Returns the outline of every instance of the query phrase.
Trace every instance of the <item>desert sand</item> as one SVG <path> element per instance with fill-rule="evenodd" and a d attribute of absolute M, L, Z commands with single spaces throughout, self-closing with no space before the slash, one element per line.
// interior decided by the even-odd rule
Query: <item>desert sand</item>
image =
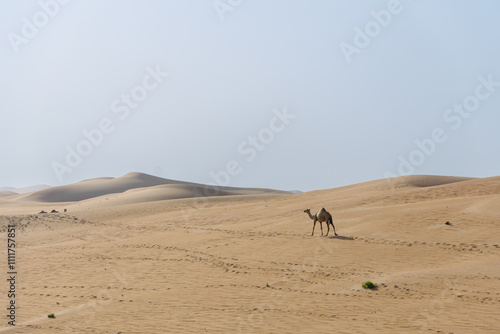
<path fill-rule="evenodd" d="M 295 194 L 265 189 L 206 188 L 202 185 L 163 179 L 132 172 L 120 178 L 100 178 L 25 194 L 5 193 L 0 197 L 1 261 L 7 279 L 7 224 L 16 224 L 16 327 L 7 325 L 8 282 L 4 280 L 0 301 L 3 312 L 0 331 L 20 333 L 500 333 L 500 178 L 463 178 L 439 176 L 411 176 L 367 182 L 339 188 Z M 323 207 L 332 213 L 338 236 L 322 236 L 318 225 L 312 237 L 312 221 L 303 211 L 308 208 L 314 213 Z M 367 281 L 378 284 L 377 290 L 364 289 L 360 286 Z M 197 198 L 206 191 L 215 196 Z M 60 213 L 39 214 L 54 209 Z M 46 317 L 53 312 L 55 319 Z"/>

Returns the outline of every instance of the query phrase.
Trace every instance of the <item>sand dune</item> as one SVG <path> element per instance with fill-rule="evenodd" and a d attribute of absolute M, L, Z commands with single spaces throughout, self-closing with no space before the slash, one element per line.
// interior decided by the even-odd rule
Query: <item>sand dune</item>
<path fill-rule="evenodd" d="M 14 192 L 18 194 L 22 194 L 29 193 L 46 189 L 51 187 L 47 185 L 34 185 L 36 186 L 31 186 L 19 188 L 11 187 L 0 187 L 0 192 L 5 191 L 10 191 Z"/>
<path fill-rule="evenodd" d="M 17 225 L 19 237 L 19 274 L 22 279 L 19 292 L 20 309 L 16 329 L 0 323 L 0 329 L 20 333 L 362 333 L 500 333 L 498 316 L 500 271 L 500 177 L 464 180 L 451 178 L 419 176 L 405 180 L 406 186 L 394 186 L 383 179 L 345 187 L 295 194 L 262 193 L 209 197 L 197 202 L 192 196 L 203 190 L 189 184 L 167 184 L 129 189 L 122 192 L 68 203 L 68 214 L 33 214 L 35 208 L 60 204 L 0 199 L 0 210 L 17 213 L 0 216 L 2 233 L 8 223 Z M 333 215 L 338 237 L 322 237 L 319 226 L 311 237 L 312 222 L 302 211 L 307 208 L 316 210 L 326 207 Z M 360 284 L 369 280 L 379 285 L 377 290 L 364 290 Z M 83 181 L 97 185 L 113 179 Z M 56 319 L 47 319 L 48 313 L 55 313 Z"/>
<path fill-rule="evenodd" d="M 0 197 L 4 197 L 9 196 L 18 195 L 18 193 L 11 191 L 0 191 Z"/>
<path fill-rule="evenodd" d="M 82 181 L 78 183 L 56 187 L 54 187 L 18 197 L 17 200 L 44 202 L 75 202 L 108 195 L 124 193 L 131 190 L 141 188 L 141 192 L 139 195 L 130 193 L 126 194 L 123 199 L 123 203 L 163 200 L 196 196 L 206 196 L 213 193 L 215 196 L 275 192 L 280 192 L 275 190 L 263 189 L 252 189 L 208 186 L 186 182 L 166 179 L 142 173 L 133 172 L 117 178 L 98 178 Z M 153 189 L 145 190 L 152 187 Z"/>
<path fill-rule="evenodd" d="M 43 190 L 29 194 L 23 197 L 18 198 L 22 200 L 45 202 L 70 202 L 79 201 L 91 198 L 114 193 L 121 193 L 127 190 L 137 188 L 155 186 L 162 184 L 174 184 L 183 182 L 165 179 L 141 173 L 130 173 L 118 178 L 99 178 L 86 180 L 73 184 L 55 187 Z"/>

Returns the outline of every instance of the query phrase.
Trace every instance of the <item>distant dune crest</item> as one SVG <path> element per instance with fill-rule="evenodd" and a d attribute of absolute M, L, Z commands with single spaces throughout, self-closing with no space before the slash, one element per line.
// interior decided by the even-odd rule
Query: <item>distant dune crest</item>
<path fill-rule="evenodd" d="M 392 179 L 390 183 L 396 188 L 411 187 L 430 187 L 443 185 L 453 183 L 473 180 L 475 178 L 465 177 L 444 176 L 432 175 L 410 175 L 406 176 L 403 176 Z"/>
<path fill-rule="evenodd" d="M 36 185 L 34 186 L 30 186 L 21 188 L 9 187 L 0 187 L 0 192 L 12 192 L 15 194 L 22 194 L 29 193 L 46 189 L 51 187 L 47 185 Z"/>
<path fill-rule="evenodd" d="M 9 196 L 18 195 L 18 193 L 11 191 L 0 191 L 0 197 L 5 197 Z"/>

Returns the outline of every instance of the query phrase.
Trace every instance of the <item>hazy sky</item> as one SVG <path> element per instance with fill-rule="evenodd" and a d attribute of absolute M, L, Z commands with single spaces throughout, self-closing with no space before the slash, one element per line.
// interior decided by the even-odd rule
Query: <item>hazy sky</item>
<path fill-rule="evenodd" d="M 172 179 L 223 185 L 308 190 L 334 187 L 406 173 L 486 177 L 500 174 L 500 1 L 450 1 L 216 0 L 139 0 L 7 1 L 0 1 L 0 145 L 1 159 L 0 186 L 59 185 L 102 176 L 120 176 L 134 170 Z"/>

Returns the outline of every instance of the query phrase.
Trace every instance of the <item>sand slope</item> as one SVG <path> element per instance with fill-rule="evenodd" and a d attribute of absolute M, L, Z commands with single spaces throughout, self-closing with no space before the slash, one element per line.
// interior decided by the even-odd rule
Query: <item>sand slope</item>
<path fill-rule="evenodd" d="M 248 188 L 239 188 L 219 187 L 198 185 L 182 184 L 167 184 L 156 186 L 132 189 L 121 193 L 102 196 L 90 199 L 84 203 L 87 206 L 97 205 L 100 206 L 118 206 L 130 204 L 177 199 L 219 196 L 231 196 L 276 193 L 287 193 L 279 191 L 266 189 Z"/>
<path fill-rule="evenodd" d="M 499 333 L 500 273 L 500 177 L 449 181 L 453 178 L 421 176 L 418 185 L 397 186 L 387 180 L 378 180 L 340 188 L 296 194 L 261 194 L 160 200 L 163 188 L 176 187 L 179 194 L 194 189 L 183 185 L 163 185 L 142 189 L 132 189 L 116 195 L 116 199 L 95 198 L 68 204 L 68 214 L 32 214 L 37 205 L 53 205 L 53 203 L 0 201 L 0 210 L 18 210 L 17 214 L 0 217 L 2 232 L 8 223 L 17 225 L 19 245 L 19 275 L 23 277 L 19 292 L 19 322 L 15 330 L 0 323 L 0 329 L 16 333 L 391 333 Z M 311 236 L 312 222 L 302 211 L 307 208 L 317 210 L 324 207 L 332 212 L 339 237 L 322 237 L 320 227 L 316 226 L 315 236 Z M 368 280 L 378 283 L 378 289 L 373 291 L 362 289 L 361 284 Z M 47 319 L 48 313 L 56 313 L 56 319 Z M 8 299 L 2 294 L 2 304 Z M 5 248 L 1 256 L 6 259 Z"/>

